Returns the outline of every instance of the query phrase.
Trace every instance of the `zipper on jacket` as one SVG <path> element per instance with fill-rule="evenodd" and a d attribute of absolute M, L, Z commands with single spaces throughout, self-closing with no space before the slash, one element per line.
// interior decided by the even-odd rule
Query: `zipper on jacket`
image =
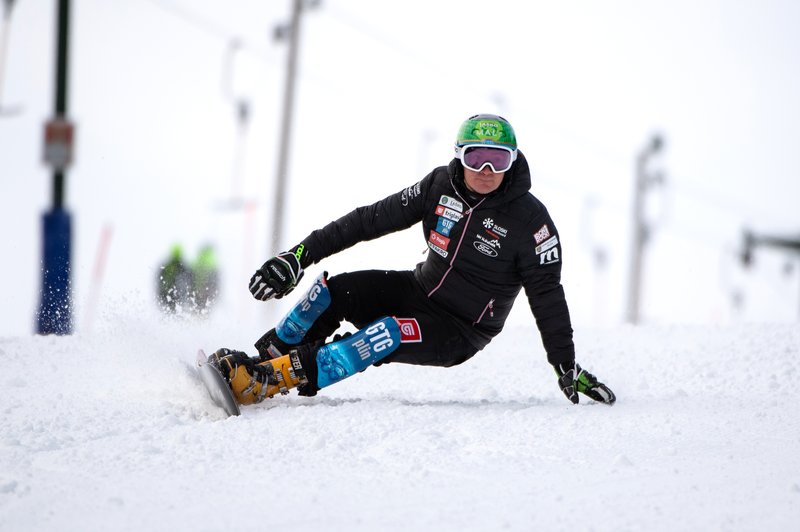
<path fill-rule="evenodd" d="M 461 247 L 462 242 L 466 234 L 473 211 L 486 199 L 484 198 L 473 207 L 470 207 L 468 211 L 466 211 L 467 217 L 463 227 L 462 232 L 456 247 L 453 252 L 449 266 L 436 286 L 428 293 L 428 297 L 431 297 L 442 285 L 444 281 L 452 269 L 456 259 L 456 257 Z"/>
<path fill-rule="evenodd" d="M 482 312 L 478 318 L 473 324 L 474 325 L 480 323 L 483 318 L 488 310 L 489 311 L 489 315 L 492 319 L 494 317 L 493 308 L 493 304 L 495 300 L 496 299 L 492 298 L 485 307 Z"/>

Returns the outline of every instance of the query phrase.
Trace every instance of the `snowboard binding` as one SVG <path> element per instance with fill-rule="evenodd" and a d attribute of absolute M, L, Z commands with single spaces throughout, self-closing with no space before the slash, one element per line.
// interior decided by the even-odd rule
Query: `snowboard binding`
<path fill-rule="evenodd" d="M 298 350 L 294 350 L 289 354 L 272 359 L 251 358 L 243 352 L 222 348 L 209 356 L 208 363 L 217 368 L 231 390 L 237 403 L 241 405 L 246 405 L 258 403 L 277 394 L 287 395 L 291 389 L 309 382 L 301 362 Z"/>

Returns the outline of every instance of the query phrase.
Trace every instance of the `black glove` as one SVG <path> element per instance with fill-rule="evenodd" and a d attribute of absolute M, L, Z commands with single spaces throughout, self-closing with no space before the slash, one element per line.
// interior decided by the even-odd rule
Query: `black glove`
<path fill-rule="evenodd" d="M 256 299 L 266 301 L 274 297 L 279 299 L 291 292 L 305 274 L 300 259 L 305 248 L 301 244 L 292 251 L 283 252 L 264 263 L 260 269 L 251 277 L 249 289 Z"/>
<path fill-rule="evenodd" d="M 260 360 L 267 360 L 277 358 L 289 353 L 292 347 L 292 346 L 283 342 L 277 334 L 276 328 L 273 328 L 266 333 L 254 344 L 259 354 Z"/>
<path fill-rule="evenodd" d="M 590 373 L 584 370 L 577 364 L 567 365 L 566 363 L 554 366 L 558 378 L 559 387 L 565 395 L 572 403 L 577 404 L 579 400 L 578 392 L 582 393 L 591 399 L 605 404 L 612 405 L 616 400 L 614 393 L 604 384 L 598 381 L 596 377 Z"/>

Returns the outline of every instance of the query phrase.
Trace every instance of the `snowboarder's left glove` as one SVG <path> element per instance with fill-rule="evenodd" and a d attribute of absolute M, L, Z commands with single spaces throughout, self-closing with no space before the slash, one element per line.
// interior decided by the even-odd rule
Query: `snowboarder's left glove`
<path fill-rule="evenodd" d="M 558 376 L 559 386 L 564 394 L 572 403 L 577 404 L 579 400 L 578 392 L 582 393 L 595 401 L 611 405 L 617 400 L 614 394 L 605 384 L 598 381 L 596 377 L 590 373 L 584 370 L 577 364 L 569 365 L 565 364 L 553 366 Z"/>
<path fill-rule="evenodd" d="M 262 266 L 251 278 L 249 288 L 254 297 L 259 300 L 266 301 L 274 297 L 279 299 L 291 292 L 302 278 L 304 274 L 301 258 L 305 249 L 302 244 L 289 251 L 281 253 L 267 261 Z"/>

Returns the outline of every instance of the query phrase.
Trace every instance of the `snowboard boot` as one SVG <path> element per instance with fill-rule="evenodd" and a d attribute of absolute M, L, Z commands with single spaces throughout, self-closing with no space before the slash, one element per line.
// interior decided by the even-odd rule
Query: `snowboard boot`
<path fill-rule="evenodd" d="M 219 369 L 220 373 L 229 385 L 237 402 L 242 406 L 257 403 L 278 394 L 288 394 L 290 389 L 300 386 L 301 395 L 314 395 L 316 391 L 316 350 L 323 342 L 319 342 L 314 345 L 306 345 L 293 349 L 290 353 L 274 358 L 252 358 L 243 352 L 223 348 L 218 350 L 209 357 L 209 362 Z M 309 390 L 313 393 L 301 393 Z M 309 381 L 309 373 L 313 380 Z M 303 368 L 309 368 L 308 372 Z"/>
<path fill-rule="evenodd" d="M 223 348 L 218 350 L 209 357 L 209 362 L 218 368 L 221 374 L 230 387 L 237 402 L 242 405 L 254 404 L 280 393 L 285 394 L 291 389 L 307 381 L 305 374 L 298 361 L 293 361 L 289 354 L 273 359 L 262 360 L 258 358 L 252 358 L 243 352 Z"/>

